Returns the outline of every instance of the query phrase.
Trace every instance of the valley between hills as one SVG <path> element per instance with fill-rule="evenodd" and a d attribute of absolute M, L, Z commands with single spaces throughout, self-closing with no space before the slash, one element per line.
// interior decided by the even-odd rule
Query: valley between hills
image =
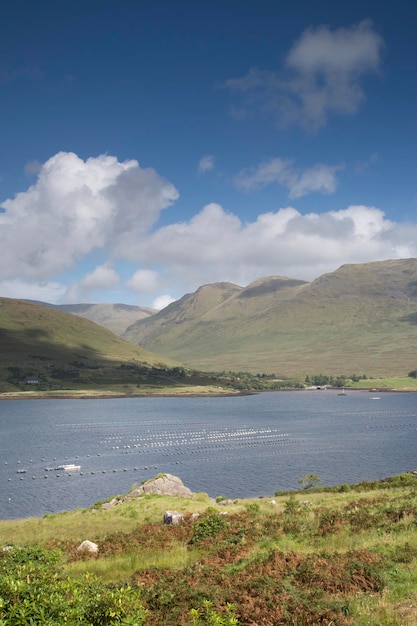
<path fill-rule="evenodd" d="M 0 391 L 4 393 L 27 392 L 75 393 L 88 390 L 109 394 L 174 393 L 234 393 L 238 391 L 301 386 L 321 375 L 332 381 L 366 387 L 379 386 L 372 380 L 387 379 L 381 386 L 414 389 L 414 379 L 407 376 L 416 369 L 417 279 L 417 259 L 404 259 L 343 266 L 310 282 L 279 276 L 265 277 L 245 287 L 227 283 L 208 284 L 174 302 L 159 312 L 149 308 L 119 304 L 58 305 L 0 298 Z"/>

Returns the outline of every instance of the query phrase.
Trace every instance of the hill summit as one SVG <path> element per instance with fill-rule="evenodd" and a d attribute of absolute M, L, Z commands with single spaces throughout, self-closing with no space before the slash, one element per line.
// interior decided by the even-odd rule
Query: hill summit
<path fill-rule="evenodd" d="M 156 314 L 136 322 L 129 327 L 123 336 L 130 341 L 195 368 L 220 371 L 225 370 L 275 373 L 279 376 L 303 377 L 310 373 L 355 374 L 373 376 L 404 375 L 416 366 L 417 283 L 417 259 L 409 259 L 346 265 L 311 282 L 277 276 L 263 278 L 243 288 L 229 283 L 218 283 L 202 286 L 194 293 L 188 294 Z"/>

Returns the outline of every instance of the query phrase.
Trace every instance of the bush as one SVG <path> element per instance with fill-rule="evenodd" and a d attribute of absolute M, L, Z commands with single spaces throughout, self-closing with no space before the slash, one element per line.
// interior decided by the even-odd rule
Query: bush
<path fill-rule="evenodd" d="M 191 609 L 190 614 L 191 621 L 189 626 L 234 626 L 238 624 L 238 622 L 235 616 L 235 612 L 234 605 L 229 603 L 226 607 L 226 614 L 221 614 L 212 608 L 212 602 L 206 599 L 200 609 Z"/>
<path fill-rule="evenodd" d="M 99 582 L 96 578 L 87 574 L 81 579 L 62 578 L 56 565 L 62 554 L 56 550 L 46 550 L 39 548 L 13 548 L 0 554 L 0 626 L 13 626 L 30 624 L 39 626 L 63 624 L 72 625 L 78 624 L 87 626 L 109 626 L 115 624 L 126 626 L 139 626 L 143 624 L 147 612 L 138 601 L 138 592 L 128 586 L 112 589 Z"/>
<path fill-rule="evenodd" d="M 205 539 L 214 537 L 225 527 L 226 523 L 224 516 L 219 515 L 216 513 L 211 513 L 206 517 L 198 519 L 194 526 L 194 532 L 192 540 L 191 538 L 191 543 L 197 543 Z"/>

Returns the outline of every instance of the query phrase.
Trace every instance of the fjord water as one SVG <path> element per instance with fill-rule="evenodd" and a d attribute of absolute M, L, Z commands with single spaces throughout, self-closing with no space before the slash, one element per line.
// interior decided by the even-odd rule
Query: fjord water
<path fill-rule="evenodd" d="M 178 475 L 193 492 L 206 492 L 213 497 L 220 495 L 230 498 L 272 496 L 278 490 L 295 490 L 299 488 L 298 479 L 310 472 L 319 475 L 324 486 L 378 479 L 417 468 L 417 395 L 405 393 L 380 393 L 349 391 L 342 397 L 335 391 L 315 391 L 273 392 L 239 397 L 135 398 L 96 400 L 8 400 L 0 402 L 0 519 L 36 516 L 87 507 L 98 501 L 127 492 L 132 486 L 163 472 Z M 79 470 L 65 471 L 56 468 L 65 464 L 81 465 Z"/>

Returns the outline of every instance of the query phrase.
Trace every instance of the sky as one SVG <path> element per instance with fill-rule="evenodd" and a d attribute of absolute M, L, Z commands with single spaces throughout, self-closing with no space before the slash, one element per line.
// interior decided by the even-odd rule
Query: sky
<path fill-rule="evenodd" d="M 1 0 L 0 45 L 0 296 L 38 300 L 57 304 L 118 302 L 160 308 L 205 284 L 226 281 L 243 287 L 265 276 L 286 276 L 310 281 L 345 264 L 417 257 L 417 39 L 415 35 L 417 3 L 356 2 L 251 0 L 70 0 Z"/>

